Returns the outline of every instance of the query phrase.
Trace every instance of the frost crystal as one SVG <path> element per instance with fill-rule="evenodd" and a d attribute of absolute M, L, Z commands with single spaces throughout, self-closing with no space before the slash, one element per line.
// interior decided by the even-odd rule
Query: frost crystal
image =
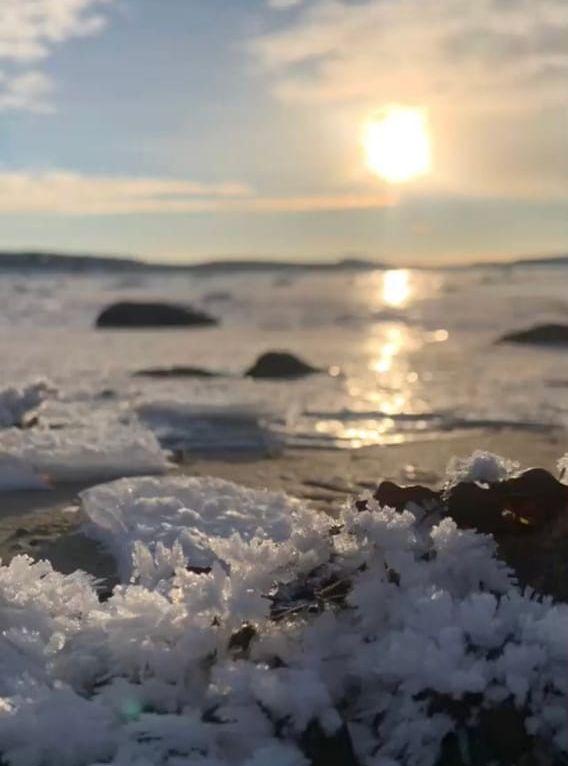
<path fill-rule="evenodd" d="M 505 459 L 486 451 L 476 450 L 469 458 L 452 458 L 447 469 L 449 486 L 462 482 L 492 483 L 506 479 L 514 475 L 519 468 L 519 463 Z"/>
<path fill-rule="evenodd" d="M 433 766 L 452 734 L 466 747 L 486 716 L 507 709 L 519 717 L 523 730 L 555 752 L 568 752 L 565 711 L 568 700 L 568 606 L 520 592 L 506 566 L 497 559 L 493 538 L 458 529 L 450 518 L 428 527 L 409 511 L 399 513 L 370 502 L 363 513 L 347 506 L 336 530 L 325 517 L 280 494 L 253 491 L 213 479 L 127 479 L 90 490 L 82 497 L 93 528 L 119 559 L 124 580 L 107 601 L 99 602 L 95 584 L 86 574 L 61 575 L 47 563 L 19 557 L 0 569 L 0 756 L 9 766 L 95 766 L 103 763 L 118 766 L 309 766 L 314 747 L 340 752 L 355 751 L 346 764 Z"/>

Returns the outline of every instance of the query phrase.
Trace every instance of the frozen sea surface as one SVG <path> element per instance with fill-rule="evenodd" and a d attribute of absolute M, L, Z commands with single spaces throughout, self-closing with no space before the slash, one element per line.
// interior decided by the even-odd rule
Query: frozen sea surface
<path fill-rule="evenodd" d="M 277 449 L 278 445 L 348 448 L 420 438 L 428 434 L 475 427 L 528 426 L 536 428 L 567 425 L 568 350 L 514 347 L 494 343 L 503 333 L 547 321 L 568 322 L 567 267 L 517 267 L 426 271 L 404 269 L 368 272 L 219 275 L 215 276 L 138 274 L 96 275 L 3 274 L 0 279 L 0 385 L 19 389 L 39 378 L 50 381 L 40 408 L 39 429 L 72 430 L 78 441 L 91 431 L 108 435 L 117 428 L 117 444 L 123 445 L 121 434 L 149 429 L 165 448 L 200 451 Z M 159 331 L 98 331 L 92 328 L 99 309 L 118 299 L 151 299 L 187 302 L 216 316 L 222 321 L 218 328 Z M 291 382 L 261 382 L 243 378 L 243 373 L 261 352 L 277 349 L 291 351 L 330 372 Z M 224 377 L 201 380 L 155 380 L 132 376 L 141 368 L 173 365 L 203 367 L 224 373 Z M 19 455 L 34 449 L 25 443 L 19 446 Z M 68 450 L 73 433 L 63 439 Z"/>

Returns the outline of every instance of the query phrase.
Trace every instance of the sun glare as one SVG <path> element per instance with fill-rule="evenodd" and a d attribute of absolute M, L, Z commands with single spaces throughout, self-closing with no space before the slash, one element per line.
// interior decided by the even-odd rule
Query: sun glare
<path fill-rule="evenodd" d="M 404 268 L 397 270 L 389 270 L 385 272 L 383 276 L 382 297 L 384 304 L 393 308 L 401 308 L 407 303 L 411 293 L 410 280 L 410 272 Z"/>
<path fill-rule="evenodd" d="M 363 141 L 367 165 L 371 171 L 390 183 L 403 183 L 426 174 L 431 170 L 431 147 L 426 116 L 422 109 L 396 106 L 386 108 L 377 114 L 366 124 Z"/>

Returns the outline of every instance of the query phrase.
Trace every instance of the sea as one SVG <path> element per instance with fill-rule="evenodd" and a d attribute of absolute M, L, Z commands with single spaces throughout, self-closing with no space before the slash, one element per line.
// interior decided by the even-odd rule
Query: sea
<path fill-rule="evenodd" d="M 42 429 L 99 428 L 112 437 L 112 430 L 132 421 L 153 432 L 164 449 L 192 453 L 259 452 L 289 448 L 350 449 L 422 439 L 478 428 L 553 429 L 568 426 L 568 349 L 531 347 L 498 342 L 505 333 L 548 322 L 568 323 L 568 263 L 438 269 L 382 268 L 247 270 L 214 270 L 210 273 L 142 271 L 79 273 L 32 269 L 26 271 L 8 270 L 0 275 L 0 386 L 4 389 L 43 380 L 50 392 L 40 409 Z M 105 306 L 120 300 L 155 300 L 188 304 L 219 318 L 214 328 L 135 331 L 94 329 L 96 317 Z M 259 355 L 267 351 L 287 351 L 322 369 L 321 373 L 293 381 L 257 381 L 244 375 Z M 220 374 L 213 378 L 149 379 L 134 374 L 147 367 L 194 366 Z"/>

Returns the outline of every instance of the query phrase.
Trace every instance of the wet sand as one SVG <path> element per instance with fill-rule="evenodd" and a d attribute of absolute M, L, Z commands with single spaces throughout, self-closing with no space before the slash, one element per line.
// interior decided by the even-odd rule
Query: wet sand
<path fill-rule="evenodd" d="M 380 479 L 389 479 L 402 483 L 421 483 L 436 487 L 441 481 L 447 464 L 452 456 L 467 456 L 477 449 L 488 450 L 520 462 L 523 467 L 538 466 L 555 472 L 557 460 L 568 450 L 568 434 L 559 431 L 541 432 L 504 430 L 499 432 L 469 432 L 465 435 L 453 434 L 405 444 L 372 447 L 350 451 L 312 450 L 290 450 L 281 455 L 263 458 L 228 455 L 211 459 L 203 457 L 186 458 L 173 472 L 193 476 L 212 475 L 255 488 L 282 490 L 309 503 L 318 509 L 334 514 L 348 497 L 374 487 Z M 78 494 L 90 484 L 67 484 L 48 490 L 3 493 L 0 499 L 0 559 L 7 564 L 14 555 L 27 554 L 36 559 L 48 558 L 59 571 L 68 573 L 80 568 L 101 579 L 107 587 L 115 581 L 115 570 L 112 558 L 96 544 L 81 533 L 82 515 Z"/>

